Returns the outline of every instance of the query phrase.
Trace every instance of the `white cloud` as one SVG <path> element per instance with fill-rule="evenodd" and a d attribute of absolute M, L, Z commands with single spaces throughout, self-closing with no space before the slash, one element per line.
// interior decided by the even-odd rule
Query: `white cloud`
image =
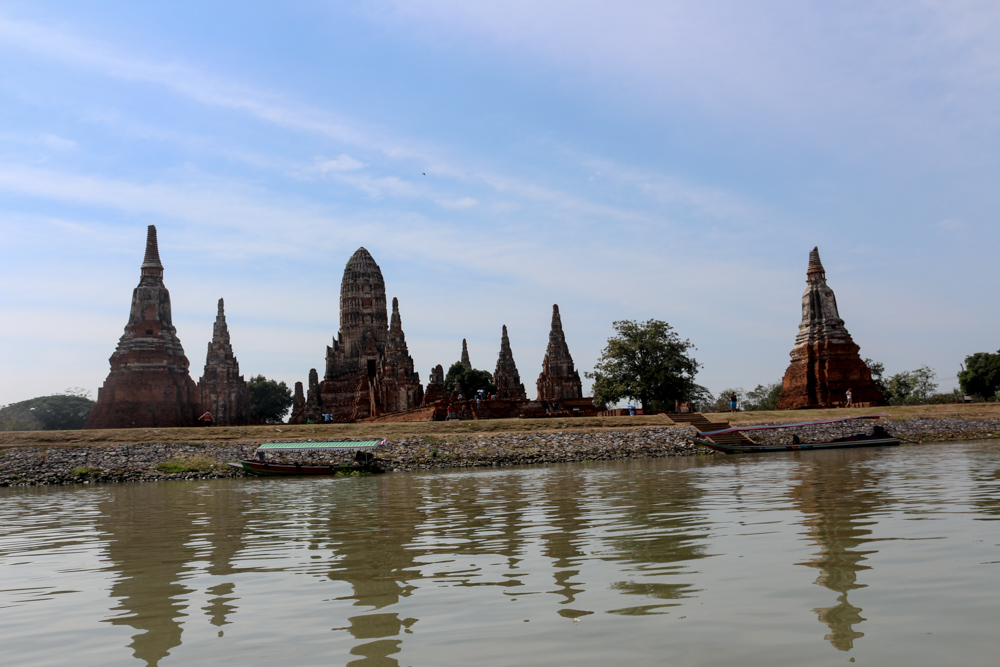
<path fill-rule="evenodd" d="M 474 207 L 478 204 L 477 200 L 471 197 L 465 197 L 460 199 L 448 200 L 444 200 L 440 199 L 436 200 L 437 204 L 446 209 L 466 209 Z"/>
<path fill-rule="evenodd" d="M 365 167 L 365 164 L 345 153 L 341 153 L 337 158 L 327 160 L 322 158 L 317 158 L 317 166 L 321 172 L 325 173 L 332 172 L 346 172 L 359 170 Z"/>
<path fill-rule="evenodd" d="M 74 141 L 50 134 L 46 134 L 41 137 L 41 140 L 44 145 L 52 149 L 60 151 L 66 151 L 75 149 L 78 144 Z"/>

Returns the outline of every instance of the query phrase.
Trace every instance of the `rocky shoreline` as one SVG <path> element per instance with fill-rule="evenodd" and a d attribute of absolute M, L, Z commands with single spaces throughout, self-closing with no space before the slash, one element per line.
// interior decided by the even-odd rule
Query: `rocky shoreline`
<path fill-rule="evenodd" d="M 428 436 L 390 442 L 377 453 L 388 471 L 397 472 L 432 469 L 486 467 L 685 456 L 713 454 L 686 441 L 683 436 L 694 434 L 690 427 L 653 427 L 603 432 L 508 433 L 455 437 L 444 440 Z M 247 476 L 244 472 L 224 463 L 250 457 L 258 443 L 208 444 L 150 444 L 62 447 L 29 446 L 0 449 L 0 486 L 32 486 L 203 479 Z M 901 421 L 881 420 L 882 425 L 894 435 L 916 441 L 967 440 L 1000 437 L 1000 419 L 949 419 L 915 418 Z M 778 431 L 779 438 L 826 439 L 857 432 L 858 426 L 850 422 Z M 289 454 L 287 460 L 297 461 L 301 455 Z"/>

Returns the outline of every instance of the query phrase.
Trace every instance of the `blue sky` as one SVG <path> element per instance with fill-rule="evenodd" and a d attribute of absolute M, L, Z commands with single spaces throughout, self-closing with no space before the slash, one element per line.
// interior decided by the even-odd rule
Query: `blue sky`
<path fill-rule="evenodd" d="M 993 2 L 406 2 L 32 2 L 0 2 L 0 405 L 80 386 L 96 395 L 127 317 L 148 224 L 156 224 L 176 328 L 198 380 L 219 297 L 224 297 L 234 347 L 243 372 L 294 382 L 323 367 L 325 347 L 336 333 L 343 263 L 362 245 L 382 267 L 389 298 L 398 297 L 410 352 L 425 383 L 431 366 L 457 361 L 465 337 L 476 368 L 494 369 L 504 323 L 530 397 L 541 365 L 553 303 L 559 303 L 570 349 L 580 371 L 591 370 L 617 319 L 663 319 L 696 345 L 700 382 L 713 391 L 780 380 L 797 330 L 808 252 L 817 244 L 845 321 L 863 356 L 882 361 L 890 374 L 930 364 L 949 390 L 966 354 L 1000 348 L 996 259 L 1000 243 L 1000 4 Z"/>

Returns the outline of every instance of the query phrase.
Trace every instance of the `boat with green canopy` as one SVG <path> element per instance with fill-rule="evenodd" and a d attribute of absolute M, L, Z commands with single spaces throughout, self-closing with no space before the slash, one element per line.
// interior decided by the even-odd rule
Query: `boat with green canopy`
<path fill-rule="evenodd" d="M 383 440 L 305 442 L 274 442 L 261 444 L 256 451 L 256 459 L 229 462 L 229 465 L 258 475 L 267 476 L 329 475 L 360 472 L 381 473 L 385 470 L 379 463 L 373 451 L 388 441 Z M 267 453 L 306 452 L 318 454 L 348 451 L 355 451 L 354 461 L 324 464 L 289 462 L 272 462 L 267 459 Z"/>

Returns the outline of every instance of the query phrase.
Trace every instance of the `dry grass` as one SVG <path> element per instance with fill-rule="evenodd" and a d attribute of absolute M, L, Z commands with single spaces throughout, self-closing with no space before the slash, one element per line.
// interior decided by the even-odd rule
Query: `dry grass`
<path fill-rule="evenodd" d="M 28 431 L 0 432 L 0 448 L 26 446 L 67 447 L 71 446 L 161 443 L 168 444 L 255 444 L 277 440 L 324 440 L 388 438 L 392 440 L 413 437 L 438 442 L 476 434 L 505 433 L 542 433 L 559 431 L 592 432 L 672 425 L 667 416 L 652 416 L 481 420 L 438 422 L 393 422 L 346 424 L 276 425 L 232 427 L 154 428 L 62 431 Z M 917 417 L 978 419 L 983 418 L 1000 418 L 1000 403 L 980 403 L 961 405 L 940 405 L 847 409 L 809 410 L 706 414 L 709 419 L 730 422 L 735 425 L 775 422 L 789 423 L 854 415 L 885 413 L 893 420 Z"/>

